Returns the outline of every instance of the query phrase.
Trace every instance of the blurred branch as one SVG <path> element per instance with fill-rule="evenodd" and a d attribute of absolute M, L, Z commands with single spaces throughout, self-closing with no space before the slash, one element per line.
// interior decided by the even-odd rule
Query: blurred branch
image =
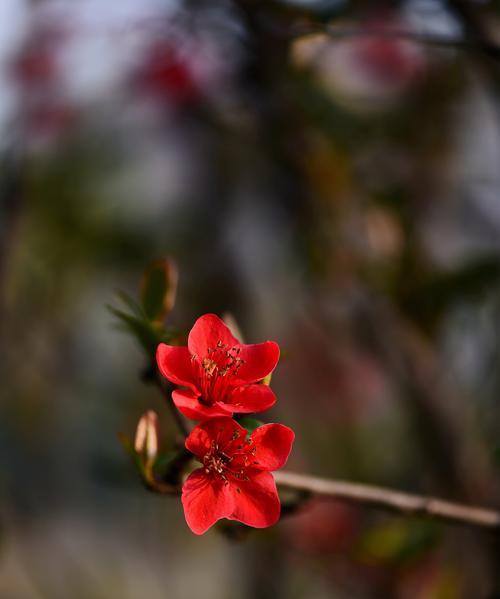
<path fill-rule="evenodd" d="M 0 164 L 1 169 L 0 176 L 0 315 L 5 307 L 6 282 L 8 263 L 11 255 L 17 229 L 21 214 L 23 201 L 22 194 L 22 177 L 20 160 L 20 156 L 13 152 L 5 155 Z"/>
<path fill-rule="evenodd" d="M 500 529 L 500 512 L 482 507 L 461 504 L 447 501 L 434 497 L 411 494 L 392 489 L 364 484 L 332 479 L 323 478 L 286 471 L 278 471 L 273 473 L 276 482 L 279 487 L 299 491 L 303 493 L 301 500 L 306 500 L 312 495 L 320 495 L 370 506 L 383 508 L 409 515 L 430 517 L 449 522 L 453 522 L 466 525 L 494 529 Z M 181 486 L 158 481 L 147 483 L 147 488 L 159 494 L 174 495 L 181 493 Z"/>
<path fill-rule="evenodd" d="M 323 33 L 333 38 L 368 37 L 372 36 L 399 39 L 405 39 L 423 45 L 478 52 L 494 60 L 500 60 L 500 47 L 492 38 L 476 7 L 463 0 L 447 0 L 448 8 L 464 25 L 465 37 L 456 37 L 420 32 L 409 29 L 394 29 L 372 26 L 368 27 L 337 25 L 325 21 L 307 12 L 297 11 L 278 15 L 274 14 L 273 31 L 274 36 L 284 39 L 293 39 L 300 36 L 317 33 Z M 248 14 L 252 9 L 252 19 L 255 24 L 255 3 L 249 3 L 242 0 L 235 0 L 235 4 L 239 6 L 248 19 Z M 290 27 L 289 22 L 296 22 Z"/>
<path fill-rule="evenodd" d="M 448 0 L 447 4 L 451 12 L 462 22 L 465 31 L 470 41 L 471 47 L 479 51 L 489 58 L 496 60 L 500 59 L 500 47 L 494 43 L 486 24 L 479 13 L 477 6 L 472 6 L 469 2 L 462 0 Z"/>
<path fill-rule="evenodd" d="M 412 515 L 420 515 L 437 518 L 442 520 L 474 526 L 496 529 L 500 529 L 500 512 L 475 506 L 471 506 L 445 501 L 439 498 L 415 495 L 380 487 L 343 481 L 327 479 L 284 471 L 274 472 L 275 481 L 279 486 L 350 501 L 377 506 Z"/>
<path fill-rule="evenodd" d="M 310 34 L 323 33 L 334 39 L 340 39 L 358 37 L 375 37 L 391 39 L 398 39 L 411 41 L 420 44 L 445 48 L 465 50 L 481 49 L 489 54 L 496 53 L 498 58 L 500 58 L 500 47 L 488 42 L 484 41 L 480 44 L 476 41 L 469 39 L 444 36 L 433 34 L 421 33 L 407 29 L 394 29 L 371 27 L 349 27 L 334 25 L 327 25 L 308 23 L 304 23 L 294 27 L 290 37 L 294 38 Z"/>

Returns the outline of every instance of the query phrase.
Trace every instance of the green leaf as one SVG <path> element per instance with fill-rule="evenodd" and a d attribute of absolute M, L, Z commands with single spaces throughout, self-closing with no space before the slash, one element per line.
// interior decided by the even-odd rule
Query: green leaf
<path fill-rule="evenodd" d="M 155 460 L 153 467 L 153 471 L 156 477 L 161 478 L 166 474 L 170 466 L 174 460 L 178 455 L 177 451 L 172 450 L 167 452 L 159 454 Z"/>
<path fill-rule="evenodd" d="M 272 376 L 273 373 L 271 372 L 262 380 L 262 384 L 268 386 L 271 384 Z"/>
<path fill-rule="evenodd" d="M 122 446 L 129 455 L 132 460 L 134 464 L 138 469 L 142 478 L 144 475 L 144 465 L 139 454 L 136 452 L 133 441 L 125 434 L 127 433 L 119 432 L 118 435 L 119 440 Z"/>
<path fill-rule="evenodd" d="M 144 318 L 145 314 L 141 306 L 129 295 L 123 291 L 117 289 L 116 295 L 130 310 L 133 314 L 139 318 Z"/>
<path fill-rule="evenodd" d="M 247 430 L 250 434 L 257 428 L 265 424 L 261 421 L 255 418 L 248 416 L 244 416 L 238 419 L 240 423 L 239 424 Z"/>
<path fill-rule="evenodd" d="M 142 480 L 149 484 L 154 480 L 153 474 L 153 470 L 150 463 L 145 462 L 142 456 L 137 452 L 131 439 L 123 432 L 119 432 L 118 437 L 124 449 L 129 455 L 137 469 Z"/>
<path fill-rule="evenodd" d="M 426 554 L 434 547 L 438 537 L 438 532 L 434 523 L 417 520 L 413 522 L 398 521 L 376 526 L 366 531 L 360 540 L 357 550 L 360 556 L 365 558 L 374 559 L 383 563 L 407 563 Z"/>
<path fill-rule="evenodd" d="M 134 447 L 132 441 L 128 436 L 126 433 L 120 432 L 119 431 L 118 436 L 119 440 L 122 446 L 125 450 L 125 451 L 131 455 L 136 453 L 135 452 Z"/>
<path fill-rule="evenodd" d="M 107 309 L 122 323 L 124 329 L 132 333 L 149 355 L 153 356 L 159 343 L 163 340 L 165 333 L 163 329 L 150 322 L 129 314 L 112 306 L 107 305 Z"/>
<path fill-rule="evenodd" d="M 153 321 L 162 321 L 169 312 L 173 309 L 176 293 L 178 276 L 177 269 L 173 261 L 169 257 L 155 262 L 145 271 L 141 288 L 141 298 L 142 304 L 146 317 Z"/>

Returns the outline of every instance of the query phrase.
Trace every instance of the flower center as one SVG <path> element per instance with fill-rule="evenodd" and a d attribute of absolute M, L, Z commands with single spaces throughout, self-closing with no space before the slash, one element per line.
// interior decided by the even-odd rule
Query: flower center
<path fill-rule="evenodd" d="M 212 474 L 224 481 L 224 484 L 228 484 L 228 477 L 241 481 L 248 481 L 249 479 L 246 473 L 246 469 L 257 463 L 254 459 L 256 448 L 251 439 L 239 439 L 239 432 L 235 431 L 229 443 L 222 449 L 214 439 L 211 443 L 210 450 L 203 456 L 202 461 L 204 469 L 207 474 Z"/>
<path fill-rule="evenodd" d="M 193 355 L 193 362 L 198 380 L 201 393 L 200 402 L 206 405 L 212 405 L 217 402 L 224 402 L 226 396 L 231 387 L 231 381 L 237 376 L 238 372 L 244 361 L 239 355 L 242 348 L 236 346 L 230 347 L 219 339 L 215 347 L 208 348 L 206 356 L 200 361 L 196 355 Z"/>
<path fill-rule="evenodd" d="M 227 474 L 229 469 L 229 465 L 232 460 L 232 458 L 220 450 L 220 449 L 216 443 L 212 442 L 212 448 L 203 458 L 202 462 L 206 473 L 209 474 L 211 473 L 221 478 L 227 485 Z"/>
<path fill-rule="evenodd" d="M 231 461 L 231 458 L 221 453 L 210 453 L 205 455 L 203 459 L 203 464 L 207 473 L 214 472 L 219 474 L 223 474 L 226 469 L 226 465 Z"/>

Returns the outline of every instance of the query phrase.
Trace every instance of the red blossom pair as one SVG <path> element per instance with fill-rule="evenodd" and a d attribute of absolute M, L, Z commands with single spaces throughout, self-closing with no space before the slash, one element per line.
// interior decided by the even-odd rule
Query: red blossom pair
<path fill-rule="evenodd" d="M 263 411 L 274 405 L 276 398 L 272 390 L 262 382 L 274 369 L 279 358 L 279 346 L 271 341 L 252 345 L 240 343 L 219 317 L 208 313 L 198 319 L 189 334 L 187 347 L 172 346 L 160 344 L 157 351 L 157 362 L 161 373 L 170 381 L 185 388 L 174 390 L 172 396 L 175 405 L 188 418 L 205 421 L 194 428 L 186 440 L 186 447 L 203 465 L 187 478 L 183 486 L 182 499 L 186 520 L 193 533 L 202 534 L 221 518 L 236 520 L 253 527 L 260 528 L 271 526 L 279 519 L 280 503 L 271 471 L 279 469 L 286 463 L 294 438 L 293 430 L 280 424 L 268 424 L 259 427 L 247 438 L 247 431 L 232 418 L 233 413 L 250 413 Z"/>

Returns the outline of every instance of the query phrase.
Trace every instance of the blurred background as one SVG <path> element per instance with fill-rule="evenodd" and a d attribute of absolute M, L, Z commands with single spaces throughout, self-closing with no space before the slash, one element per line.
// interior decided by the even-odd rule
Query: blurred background
<path fill-rule="evenodd" d="M 105 305 L 115 303 L 117 288 L 137 296 L 143 270 L 157 257 L 172 255 L 180 272 L 177 302 L 167 324 L 187 331 L 202 312 L 232 313 L 248 342 L 277 340 L 283 355 L 272 381 L 280 401 L 263 419 L 291 425 L 298 434 L 289 469 L 376 484 L 488 506 L 498 506 L 500 473 L 500 294 L 500 4 L 495 0 L 408 0 L 404 1 L 286 0 L 0 0 L 0 599 L 274 598 L 491 599 L 500 597 L 500 544 L 487 533 L 314 498 L 270 530 L 253 532 L 241 543 L 213 531 L 196 538 L 185 525 L 179 498 L 154 496 L 144 490 L 116 435 L 120 430 L 132 435 L 139 416 L 149 407 L 159 412 L 166 447 L 176 435 L 162 396 L 139 379 L 146 360 L 136 340 L 120 331 Z"/>

